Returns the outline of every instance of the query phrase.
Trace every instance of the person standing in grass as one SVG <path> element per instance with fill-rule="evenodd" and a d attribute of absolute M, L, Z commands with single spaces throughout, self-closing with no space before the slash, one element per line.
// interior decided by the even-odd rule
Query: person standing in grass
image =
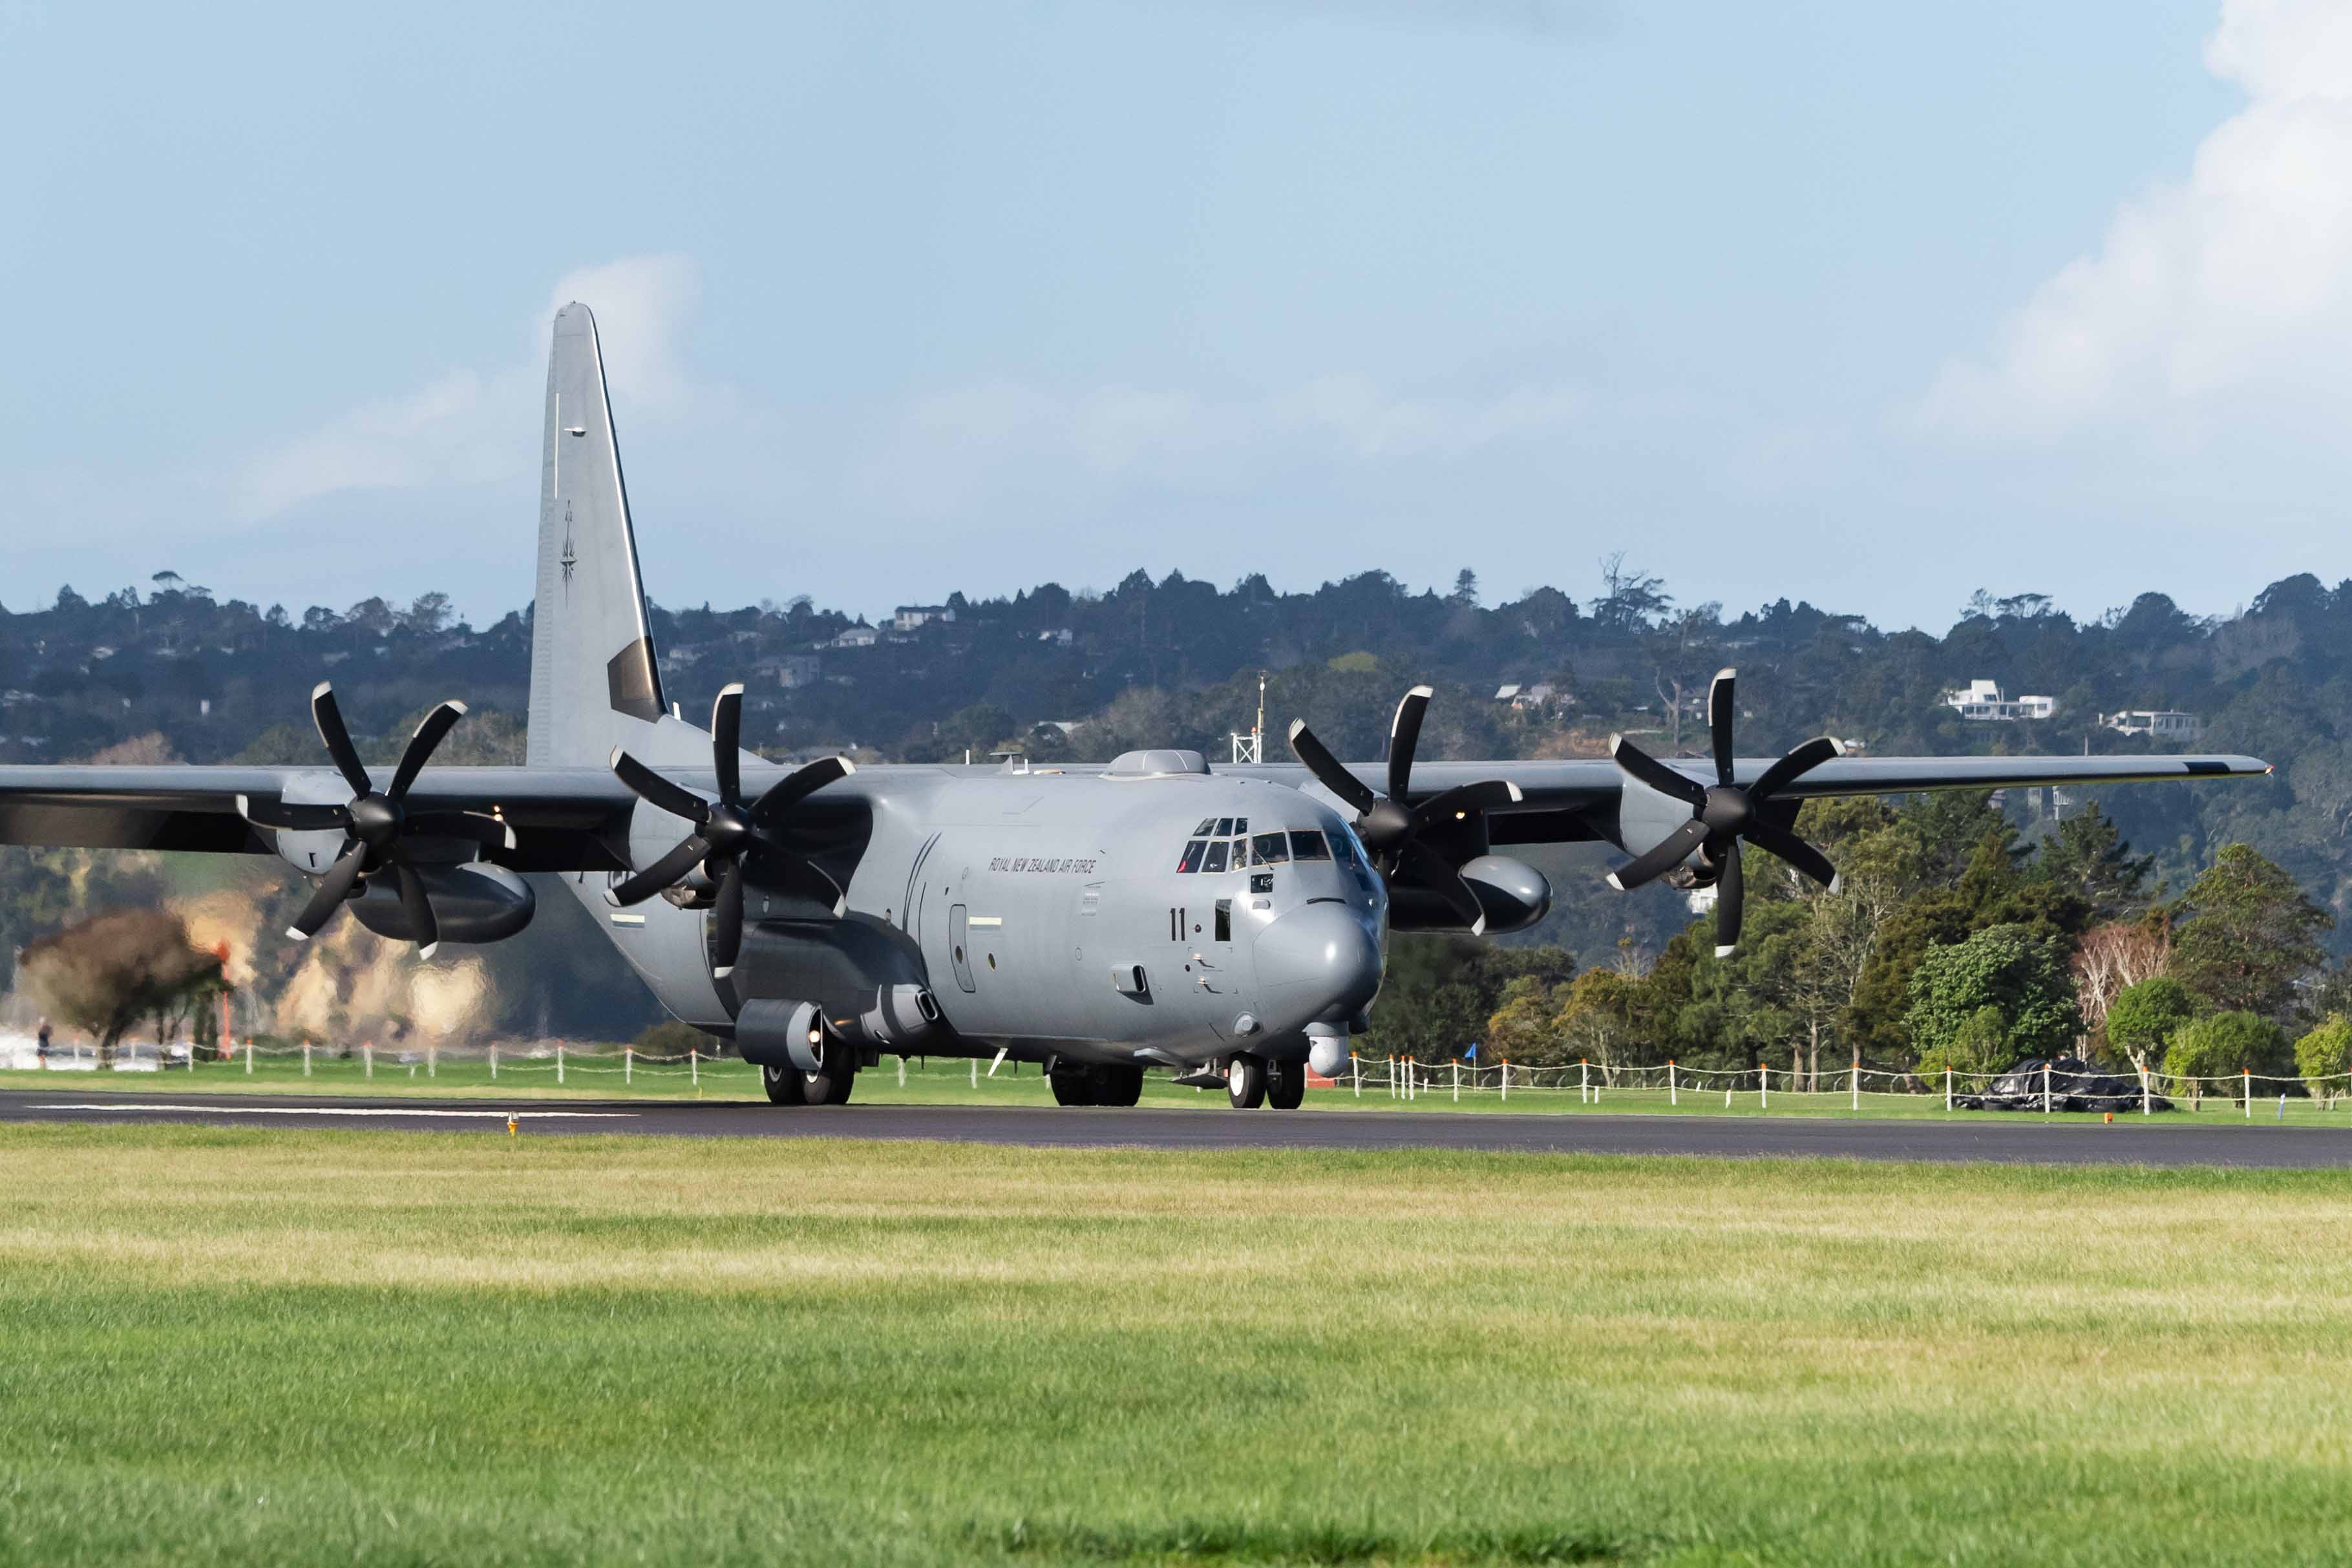
<path fill-rule="evenodd" d="M 45 1069 L 51 1052 L 52 1026 L 48 1018 L 43 1016 L 38 1023 L 37 1034 L 37 1067 Z"/>

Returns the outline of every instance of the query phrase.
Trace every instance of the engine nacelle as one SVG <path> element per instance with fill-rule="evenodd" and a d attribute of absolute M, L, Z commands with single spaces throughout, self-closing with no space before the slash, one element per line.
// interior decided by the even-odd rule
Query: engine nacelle
<path fill-rule="evenodd" d="M 1488 934 L 1522 930 L 1538 923 L 1549 912 L 1550 891 L 1548 880 L 1534 867 L 1506 856 L 1480 855 L 1462 864 L 1457 869 L 1480 903 Z M 1390 922 L 1392 930 L 1413 931 L 1462 931 L 1466 927 L 1449 903 L 1434 893 L 1400 882 L 1390 883 Z"/>
<path fill-rule="evenodd" d="M 824 1071 L 829 1054 L 845 1048 L 832 1037 L 821 1010 L 813 1003 L 759 997 L 744 1003 L 735 1020 L 735 1038 L 743 1059 L 763 1067 L 790 1068 L 811 1073 Z"/>
<path fill-rule="evenodd" d="M 927 987 L 918 984 L 877 986 L 874 1006 L 857 1017 L 856 1026 L 866 1044 L 902 1055 L 917 1053 L 923 1045 L 945 1034 L 939 1005 Z"/>
<path fill-rule="evenodd" d="M 478 944 L 497 942 L 517 934 L 529 924 L 535 910 L 535 895 L 528 881 L 504 868 L 479 861 L 455 865 L 423 865 L 416 868 L 437 920 L 440 941 Z M 373 934 L 400 941 L 417 940 L 398 898 L 394 878 L 387 872 L 372 876 L 363 892 L 347 905 L 352 916 Z"/>

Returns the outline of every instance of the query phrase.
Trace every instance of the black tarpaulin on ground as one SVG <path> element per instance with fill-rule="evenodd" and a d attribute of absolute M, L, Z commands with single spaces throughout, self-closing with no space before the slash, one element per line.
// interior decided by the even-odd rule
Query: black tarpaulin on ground
<path fill-rule="evenodd" d="M 2047 1109 L 2053 1111 L 2116 1111 L 2173 1109 L 2171 1101 L 2162 1095 L 2144 1095 L 2137 1078 L 2104 1072 L 2075 1057 L 2054 1058 L 2024 1058 L 1995 1080 L 1983 1093 L 1954 1097 L 1953 1104 L 1958 1109 L 2039 1111 Z"/>

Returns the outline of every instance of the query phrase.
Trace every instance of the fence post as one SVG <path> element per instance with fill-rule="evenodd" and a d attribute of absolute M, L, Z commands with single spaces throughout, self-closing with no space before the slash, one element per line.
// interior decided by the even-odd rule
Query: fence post
<path fill-rule="evenodd" d="M 428 1044 L 427 1056 L 427 1079 L 437 1077 L 437 1042 Z"/>
<path fill-rule="evenodd" d="M 564 1044 L 559 1039 L 556 1044 L 556 1079 L 559 1086 L 564 1083 L 565 1076 Z"/>
<path fill-rule="evenodd" d="M 2251 1068 L 2242 1068 L 2244 1113 L 2244 1118 L 2251 1121 Z"/>
<path fill-rule="evenodd" d="M 907 1059 L 902 1052 L 898 1055 L 897 1075 L 898 1087 L 902 1089 L 906 1086 L 906 1065 Z"/>
<path fill-rule="evenodd" d="M 1759 1110 L 1769 1109 L 1769 1064 L 1759 1061 Z"/>
<path fill-rule="evenodd" d="M 2051 1092 L 2051 1069 L 2049 1062 L 2045 1058 L 2042 1070 L 2043 1095 L 2043 1113 L 2050 1114 L 2052 1110 Z"/>
<path fill-rule="evenodd" d="M 373 1079 L 373 1050 L 372 1042 L 363 1042 L 362 1049 L 363 1064 L 363 1074 L 365 1078 Z"/>
<path fill-rule="evenodd" d="M 1853 1060 L 1852 1069 L 1852 1077 L 1851 1109 L 1859 1111 L 1859 1075 L 1860 1068 L 1858 1055 Z"/>
<path fill-rule="evenodd" d="M 1507 1100 L 1507 1095 L 1509 1067 L 1508 1059 L 1505 1058 L 1501 1065 L 1500 1093 L 1501 1100 L 1505 1104 Z"/>
<path fill-rule="evenodd" d="M 302 1045 L 303 1076 L 307 1079 L 311 1076 L 311 1042 L 306 1038 Z"/>
<path fill-rule="evenodd" d="M 1953 1109 L 1953 1069 L 1948 1065 L 1944 1072 L 1945 1081 L 1944 1109 L 1948 1112 Z"/>
<path fill-rule="evenodd" d="M 1590 1103 L 1589 1058 L 1580 1058 L 1580 1103 Z"/>
<path fill-rule="evenodd" d="M 1351 1048 L 1350 1055 L 1350 1068 L 1355 1099 L 1361 1100 L 1361 1066 L 1360 1059 Z"/>
<path fill-rule="evenodd" d="M 249 1035 L 245 1044 L 245 1069 L 247 1076 L 252 1076 L 254 1047 L 253 1039 Z"/>
<path fill-rule="evenodd" d="M 970 1079 L 971 1086 L 973 1089 L 977 1089 L 978 1080 L 977 1060 L 974 1057 L 970 1062 Z"/>
<path fill-rule="evenodd" d="M 625 1045 L 624 1052 L 625 1063 L 625 1086 L 633 1083 L 633 1068 L 634 1055 L 633 1045 Z"/>
<path fill-rule="evenodd" d="M 495 1082 L 498 1076 L 498 1047 L 494 1040 L 488 1047 L 488 1068 L 490 1079 Z"/>
<path fill-rule="evenodd" d="M 1669 1090 L 1670 1094 L 1670 1107 L 1678 1106 L 1678 1088 L 1676 1083 L 1675 1062 L 1670 1058 L 1668 1065 Z"/>
<path fill-rule="evenodd" d="M 2143 1116 L 2152 1114 L 2152 1094 L 2148 1070 L 2143 1066 L 2139 1069 L 2143 1090 Z"/>
<path fill-rule="evenodd" d="M 690 1083 L 698 1088 L 698 1047 L 689 1047 L 689 1063 Z M 904 1059 L 902 1056 L 900 1062 L 901 1083 L 903 1083 L 904 1067 Z"/>
<path fill-rule="evenodd" d="M 1455 1103 L 1459 1103 L 1460 1092 L 1459 1071 L 1461 1060 L 1457 1058 L 1451 1063 L 1452 1081 L 1452 1099 Z"/>

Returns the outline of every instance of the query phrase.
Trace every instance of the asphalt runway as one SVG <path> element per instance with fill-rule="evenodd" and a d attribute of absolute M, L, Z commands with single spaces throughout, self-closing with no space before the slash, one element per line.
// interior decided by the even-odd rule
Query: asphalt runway
<path fill-rule="evenodd" d="M 750 1101 L 507 1100 L 53 1091 L 0 1090 L 0 1121 L 199 1124 L 505 1133 L 508 1116 L 518 1118 L 521 1131 L 681 1136 L 839 1137 L 1062 1147 L 1114 1147 L 1181 1150 L 1253 1148 L 1384 1151 L 1420 1149 L 1738 1157 L 1830 1157 L 1884 1161 L 2210 1165 L 2269 1168 L 2352 1168 L 2352 1130 L 2244 1126 L 2142 1126 L 2125 1117 L 2109 1126 L 2092 1117 L 1987 1114 L 1984 1119 L 1956 1121 L 1321 1110 L 1255 1110 L 859 1105 L 786 1110 Z"/>

